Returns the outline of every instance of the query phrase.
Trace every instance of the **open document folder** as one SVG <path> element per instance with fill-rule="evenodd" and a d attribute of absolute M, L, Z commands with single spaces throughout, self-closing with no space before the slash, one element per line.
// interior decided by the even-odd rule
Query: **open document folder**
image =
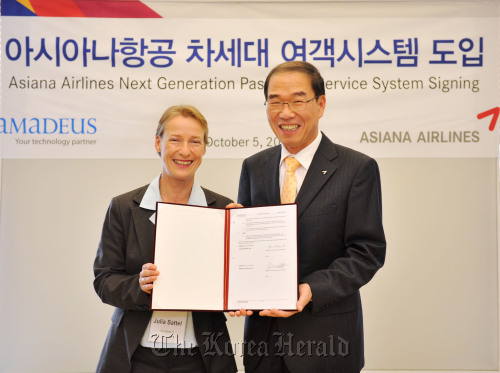
<path fill-rule="evenodd" d="M 293 204 L 226 209 L 164 203 L 157 204 L 154 262 L 161 273 L 154 284 L 151 300 L 151 310 L 210 310 L 225 311 L 243 308 L 251 310 L 270 309 L 295 310 L 298 295 L 297 246 L 297 205 Z"/>

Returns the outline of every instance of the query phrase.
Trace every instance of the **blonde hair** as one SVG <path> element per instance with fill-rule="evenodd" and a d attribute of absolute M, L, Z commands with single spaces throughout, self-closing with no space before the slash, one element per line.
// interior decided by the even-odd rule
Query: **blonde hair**
<path fill-rule="evenodd" d="M 198 109 L 193 106 L 189 105 L 175 105 L 177 106 L 172 106 L 167 109 L 160 118 L 156 132 L 156 136 L 162 137 L 165 127 L 166 123 L 171 119 L 176 116 L 180 115 L 187 118 L 189 117 L 193 118 L 199 122 L 204 131 L 204 144 L 208 144 L 208 124 L 205 118 Z"/>

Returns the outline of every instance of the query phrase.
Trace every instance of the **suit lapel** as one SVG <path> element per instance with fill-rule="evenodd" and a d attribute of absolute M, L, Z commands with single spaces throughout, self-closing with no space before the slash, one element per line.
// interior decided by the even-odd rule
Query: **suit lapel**
<path fill-rule="evenodd" d="M 307 208 L 311 202 L 315 199 L 319 192 L 333 175 L 337 168 L 335 161 L 337 154 L 334 144 L 323 134 L 323 137 L 319 147 L 314 156 L 298 195 L 297 194 L 296 202 L 298 205 L 298 216 L 300 217 Z"/>
<path fill-rule="evenodd" d="M 208 193 L 207 192 L 203 187 L 202 187 L 206 200 L 208 208 L 216 203 L 216 199 L 215 198 L 212 194 Z"/>
<path fill-rule="evenodd" d="M 264 181 L 269 204 L 280 204 L 279 172 L 279 167 L 281 155 L 281 146 L 276 146 L 270 154 L 267 160 L 267 164 L 262 165 L 261 170 L 270 170 L 264 174 Z"/>
<path fill-rule="evenodd" d="M 154 211 L 141 208 L 139 206 L 146 189 L 140 193 L 133 199 L 137 204 L 137 206 L 131 209 L 133 224 L 137 238 L 138 244 L 144 260 L 144 263 L 148 263 L 153 261 L 154 240 L 155 234 L 155 225 L 148 219 L 153 215 Z"/>

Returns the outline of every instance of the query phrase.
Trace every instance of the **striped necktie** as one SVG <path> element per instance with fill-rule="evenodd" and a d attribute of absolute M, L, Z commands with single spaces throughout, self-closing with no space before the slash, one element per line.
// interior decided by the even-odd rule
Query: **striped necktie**
<path fill-rule="evenodd" d="M 285 158 L 286 166 L 286 173 L 282 188 L 281 199 L 281 204 L 292 203 L 295 201 L 296 196 L 296 192 L 297 186 L 295 174 L 296 169 L 300 166 L 300 162 L 295 159 L 296 158 L 290 157 Z"/>

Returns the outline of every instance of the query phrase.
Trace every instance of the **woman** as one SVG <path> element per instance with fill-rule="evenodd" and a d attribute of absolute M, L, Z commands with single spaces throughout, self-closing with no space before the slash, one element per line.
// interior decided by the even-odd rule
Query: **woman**
<path fill-rule="evenodd" d="M 176 313 L 149 311 L 150 297 L 154 282 L 160 274 L 153 262 L 155 209 L 157 201 L 217 207 L 225 207 L 231 200 L 199 186 L 194 177 L 205 153 L 208 136 L 207 119 L 193 106 L 173 106 L 166 110 L 159 122 L 155 139 L 155 148 L 162 160 L 162 172 L 152 183 L 112 199 L 106 216 L 94 265 L 94 288 L 103 302 L 115 306 L 112 322 L 97 368 L 97 372 L 237 372 L 223 312 L 196 312 Z M 185 321 L 175 338 L 161 337 L 151 329 L 155 320 L 178 317 Z"/>

